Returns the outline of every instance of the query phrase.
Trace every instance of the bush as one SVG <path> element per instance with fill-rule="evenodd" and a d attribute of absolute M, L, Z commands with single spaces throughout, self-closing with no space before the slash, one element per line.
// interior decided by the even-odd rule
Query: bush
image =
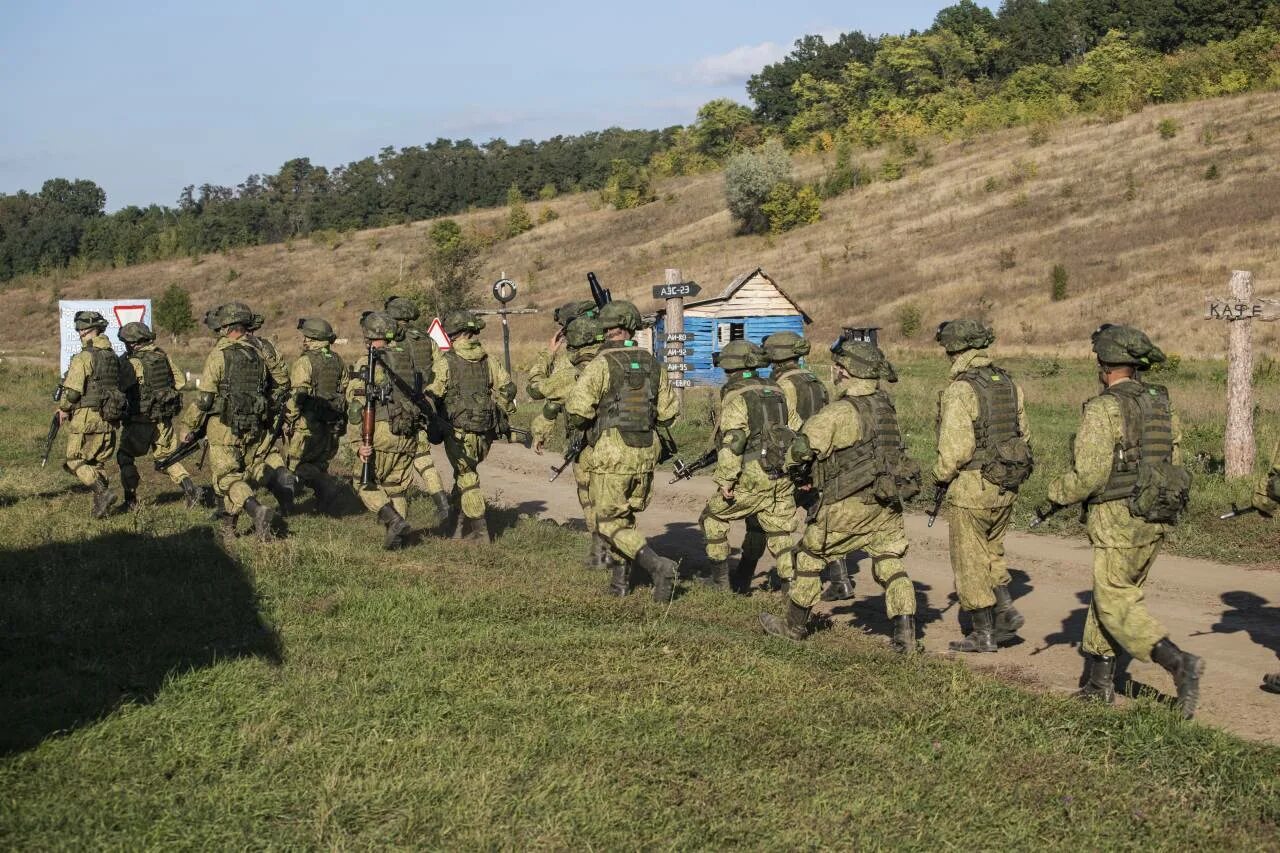
<path fill-rule="evenodd" d="M 792 162 L 779 141 L 772 140 L 759 148 L 736 154 L 729 159 L 725 168 L 725 191 L 727 207 L 743 233 L 762 233 L 770 227 L 769 217 L 763 210 L 776 186 L 788 181 Z"/>
<path fill-rule="evenodd" d="M 1032 374 L 1039 378 L 1049 378 L 1059 375 L 1062 371 L 1062 366 L 1059 360 L 1055 357 L 1048 358 L 1037 358 L 1032 361 L 1030 369 Z"/>
<path fill-rule="evenodd" d="M 1169 140 L 1176 137 L 1180 129 L 1179 125 L 1173 118 L 1164 118 L 1155 126 L 1161 139 Z"/>
<path fill-rule="evenodd" d="M 997 256 L 997 262 L 998 268 L 1002 271 L 1013 269 L 1017 263 L 1016 259 L 1017 251 L 1015 247 L 1008 247 L 998 251 Z"/>
<path fill-rule="evenodd" d="M 1179 373 L 1181 363 L 1181 358 L 1180 354 L 1170 352 L 1166 354 L 1166 361 L 1152 366 L 1150 370 L 1151 373 L 1166 374 L 1166 375 Z"/>
<path fill-rule="evenodd" d="M 1210 181 L 1217 180 L 1220 176 L 1220 171 L 1217 164 L 1213 163 L 1207 167 L 1203 175 L 1204 179 Z"/>
<path fill-rule="evenodd" d="M 559 214 L 551 207 L 546 207 L 541 212 L 538 219 L 540 224 L 546 224 L 556 220 L 559 218 Z"/>
<path fill-rule="evenodd" d="M 633 209 L 657 200 L 653 190 L 651 177 L 648 169 L 634 164 L 626 160 L 616 159 L 612 161 L 610 175 L 604 188 L 600 193 L 601 200 L 619 210 Z"/>
<path fill-rule="evenodd" d="M 195 324 L 189 295 L 178 283 L 172 283 L 166 289 L 154 307 L 154 320 L 156 327 L 169 333 L 174 341 L 181 335 L 195 329 Z"/>
<path fill-rule="evenodd" d="M 547 201 L 554 199 L 558 193 L 555 183 L 548 182 L 539 190 L 538 197 L 540 200 Z"/>
<path fill-rule="evenodd" d="M 892 158 L 889 158 L 882 162 L 879 172 L 879 179 L 886 182 L 893 182 L 901 179 L 905 173 L 905 168 L 902 163 Z"/>
<path fill-rule="evenodd" d="M 1061 264 L 1057 264 L 1052 268 L 1051 275 L 1051 300 L 1056 302 L 1066 299 L 1068 294 L 1068 273 L 1065 267 Z"/>
<path fill-rule="evenodd" d="M 518 186 L 513 183 L 507 193 L 508 216 L 505 231 L 506 237 L 511 238 L 518 236 L 532 229 L 534 225 L 526 207 L 523 196 Z"/>
<path fill-rule="evenodd" d="M 914 338 L 920 331 L 922 324 L 922 314 L 919 308 L 913 303 L 905 303 L 898 311 L 897 317 L 900 334 L 907 339 Z"/>
<path fill-rule="evenodd" d="M 791 230 L 800 226 L 817 222 L 820 218 L 820 202 L 817 194 L 811 186 L 796 187 L 792 182 L 786 181 L 776 185 L 771 192 L 768 200 L 762 207 L 762 212 L 768 219 L 770 232 L 776 234 Z"/>

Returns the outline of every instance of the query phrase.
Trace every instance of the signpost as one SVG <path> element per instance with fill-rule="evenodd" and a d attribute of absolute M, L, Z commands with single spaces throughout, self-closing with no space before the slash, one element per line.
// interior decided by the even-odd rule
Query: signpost
<path fill-rule="evenodd" d="M 665 284 L 653 286 L 653 298 L 666 301 L 665 322 L 664 359 L 671 385 L 675 388 L 681 408 L 683 408 L 683 389 L 693 384 L 682 375 L 690 368 L 683 360 L 693 351 L 684 345 L 693 338 L 684 332 L 683 319 L 683 302 L 686 297 L 696 296 L 702 290 L 698 284 L 684 281 L 679 269 L 665 269 Z"/>
<path fill-rule="evenodd" d="M 524 314 L 538 314 L 538 309 L 510 309 L 505 306 L 516 297 L 517 291 L 516 283 L 504 276 L 494 283 L 492 287 L 492 294 L 501 306 L 499 309 L 479 310 L 474 313 L 485 315 L 499 315 L 502 321 L 504 360 L 505 367 L 509 377 L 513 377 L 510 356 L 510 336 L 508 320 L 509 315 Z"/>
<path fill-rule="evenodd" d="M 124 345 L 117 339 L 120 328 L 130 322 L 143 322 L 153 326 L 151 299 L 107 299 L 103 300 L 59 300 L 60 364 L 60 373 L 65 375 L 72 356 L 81 351 L 82 347 L 78 332 L 74 329 L 74 314 L 79 311 L 96 311 L 107 320 L 108 327 L 105 333 L 117 354 L 123 355 L 125 351 Z"/>

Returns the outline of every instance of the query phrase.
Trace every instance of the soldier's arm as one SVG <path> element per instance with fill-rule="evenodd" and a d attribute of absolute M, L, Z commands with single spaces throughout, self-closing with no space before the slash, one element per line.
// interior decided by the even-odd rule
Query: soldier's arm
<path fill-rule="evenodd" d="M 803 425 L 798 412 L 798 396 L 795 383 L 790 381 L 776 383 L 781 389 L 786 403 L 788 415 L 788 427 L 793 430 L 798 432 Z"/>
<path fill-rule="evenodd" d="M 206 359 L 199 382 L 198 390 L 183 416 L 182 422 L 187 431 L 193 431 L 199 426 L 200 422 L 212 412 L 218 387 L 222 377 L 224 363 L 222 348 L 215 348 Z"/>
<path fill-rule="evenodd" d="M 1117 424 L 1120 414 L 1115 402 L 1105 397 L 1096 397 L 1085 404 L 1081 424 L 1075 440 L 1073 468 L 1053 481 L 1048 488 L 1048 499 L 1055 504 L 1066 506 L 1082 502 L 1100 491 L 1109 479 L 1118 429 Z"/>
<path fill-rule="evenodd" d="M 679 401 L 671 384 L 668 372 L 664 369 L 659 369 L 658 376 L 657 413 L 656 418 L 659 425 L 668 426 L 679 416 Z"/>
<path fill-rule="evenodd" d="M 839 423 L 838 414 L 845 413 L 849 414 L 855 432 L 860 429 L 857 416 L 846 406 L 833 403 L 814 415 L 804 424 L 801 433 L 807 440 L 814 459 L 824 459 L 830 456 L 834 449 L 835 431 Z"/>
<path fill-rule="evenodd" d="M 131 357 L 123 357 L 119 359 L 120 367 L 118 386 L 121 390 L 127 393 L 138 385 L 138 377 L 143 375 L 143 367 L 139 359 Z"/>
<path fill-rule="evenodd" d="M 490 380 L 492 384 L 494 400 L 510 414 L 515 411 L 514 401 L 516 394 L 516 388 L 504 366 L 492 357 L 487 360 L 489 366 Z"/>
<path fill-rule="evenodd" d="M 1182 440 L 1182 431 L 1180 419 L 1176 413 L 1172 413 L 1171 420 L 1172 445 L 1171 462 L 1175 465 L 1182 465 L 1182 457 L 1183 457 L 1181 444 Z"/>
<path fill-rule="evenodd" d="M 594 419 L 600 402 L 606 392 L 609 376 L 608 367 L 603 358 L 597 357 L 585 367 L 567 398 L 565 404 L 565 409 L 569 416 L 570 427 L 577 428 Z"/>
<path fill-rule="evenodd" d="M 86 353 L 78 353 L 73 355 L 69 363 L 67 372 L 61 383 L 63 393 L 59 402 L 59 409 L 66 412 L 71 412 L 84 394 L 88 376 L 88 367 L 90 356 Z"/>
<path fill-rule="evenodd" d="M 965 381 L 953 381 L 943 390 L 940 401 L 940 420 L 938 434 L 938 454 L 933 473 L 934 479 L 940 483 L 949 483 L 956 477 L 961 469 L 972 460 L 976 449 L 974 422 L 978 416 L 978 402 L 972 387 Z"/>
<path fill-rule="evenodd" d="M 287 399 L 286 406 L 286 419 L 288 423 L 294 423 L 301 414 L 302 404 L 313 389 L 312 378 L 312 364 L 310 359 L 304 354 L 294 362 L 290 369 L 288 378 L 292 392 Z"/>
<path fill-rule="evenodd" d="M 551 367 L 553 358 L 549 350 L 544 349 L 538 353 L 528 372 L 528 384 L 531 394 L 536 399 L 538 395 L 547 396 L 543 385 L 552 375 Z"/>
<path fill-rule="evenodd" d="M 431 352 L 432 382 L 424 389 L 425 393 L 437 399 L 443 398 L 449 380 L 449 364 L 444 352 L 432 341 Z"/>
<path fill-rule="evenodd" d="M 187 377 L 171 356 L 166 353 L 166 357 L 173 381 L 175 389 L 181 391 L 187 386 Z"/>
<path fill-rule="evenodd" d="M 726 400 L 719 413 L 717 429 L 719 444 L 717 455 L 717 462 L 713 474 L 713 480 L 724 489 L 732 489 L 741 474 L 743 463 L 743 455 L 749 431 L 747 407 L 741 394 L 733 396 Z"/>

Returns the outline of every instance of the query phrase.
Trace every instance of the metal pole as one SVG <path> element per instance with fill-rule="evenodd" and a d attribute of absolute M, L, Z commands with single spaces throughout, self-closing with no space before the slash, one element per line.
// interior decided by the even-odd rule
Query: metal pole
<path fill-rule="evenodd" d="M 508 318 L 508 312 L 504 309 L 499 312 L 501 316 L 503 329 L 503 337 L 504 359 L 505 366 L 508 377 L 512 376 L 511 370 L 510 347 L 510 340 Z"/>

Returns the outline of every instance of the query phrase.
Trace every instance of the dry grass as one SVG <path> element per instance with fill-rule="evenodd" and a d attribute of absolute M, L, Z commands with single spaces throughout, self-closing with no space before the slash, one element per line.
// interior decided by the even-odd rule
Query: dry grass
<path fill-rule="evenodd" d="M 585 271 L 594 269 L 615 294 L 654 308 L 648 292 L 668 266 L 714 291 L 744 269 L 763 265 L 816 319 L 815 335 L 826 339 L 843 323 L 882 324 L 890 344 L 929 343 L 927 330 L 949 315 L 985 313 L 996 325 L 1004 346 L 1083 355 L 1089 331 L 1103 321 L 1128 321 L 1150 329 L 1166 349 L 1188 355 L 1221 355 L 1226 337 L 1221 327 L 1201 320 L 1204 295 L 1223 293 L 1231 268 L 1254 269 L 1261 293 L 1273 293 L 1280 248 L 1274 233 L 1280 210 L 1280 180 L 1273 171 L 1280 151 L 1280 93 L 1153 108 L 1113 124 L 1081 120 L 1057 126 L 1046 143 L 1033 146 L 1026 128 L 931 147 L 932 167 L 909 166 L 904 180 L 874 185 L 823 203 L 823 222 L 779 237 L 737 236 L 724 207 L 720 174 L 668 180 L 658 187 L 659 201 L 634 211 L 613 211 L 588 193 L 530 205 L 534 220 L 549 205 L 561 218 L 494 247 L 486 258 L 485 275 L 513 275 L 523 286 L 521 303 L 547 308 L 585 293 Z M 233 295 L 253 302 L 268 318 L 268 330 L 282 337 L 300 313 L 324 313 L 346 334 L 354 333 L 354 316 L 389 288 L 424 277 L 419 265 L 428 222 L 344 235 L 339 246 L 307 240 L 79 276 L 25 279 L 0 292 L 0 334 L 9 349 L 35 354 L 53 345 L 52 296 L 157 295 L 172 281 L 191 289 L 198 308 Z M 548 323 L 518 318 L 512 326 L 518 363 L 546 339 Z M 922 309 L 924 331 L 917 342 L 901 341 L 895 317 L 907 302 Z M 822 155 L 798 158 L 797 172 L 808 179 L 821 176 L 835 157 Z M 1050 270 L 1064 264 L 1070 276 L 1066 300 L 1050 301 Z M 504 211 L 479 211 L 456 218 L 480 229 L 496 229 Z M 1184 128 L 1174 140 L 1162 140 L 1155 128 L 1167 116 Z M 1274 349 L 1280 329 L 1258 325 L 1259 345 Z M 885 153 L 860 154 L 873 169 Z M 1204 178 L 1210 164 L 1218 165 L 1219 179 Z M 241 276 L 228 285 L 231 268 Z"/>

